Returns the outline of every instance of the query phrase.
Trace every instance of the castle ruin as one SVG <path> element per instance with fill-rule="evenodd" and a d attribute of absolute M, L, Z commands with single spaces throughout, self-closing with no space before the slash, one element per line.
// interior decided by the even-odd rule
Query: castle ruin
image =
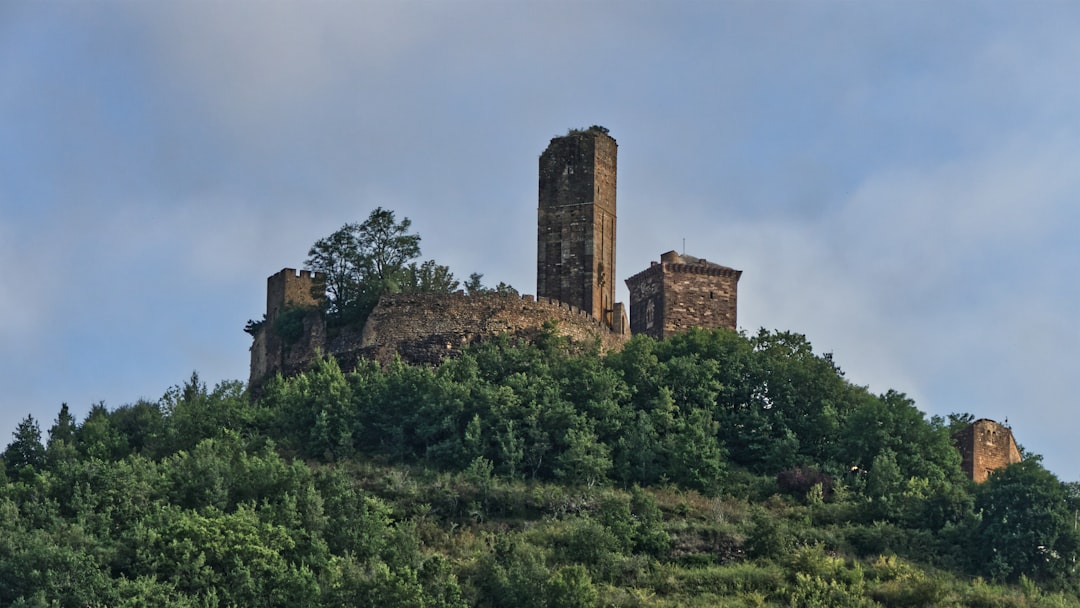
<path fill-rule="evenodd" d="M 278 372 L 286 374 L 302 370 L 314 353 L 322 347 L 325 335 L 325 325 L 321 314 L 322 302 L 314 295 L 324 289 L 325 279 L 319 272 L 286 268 L 267 278 L 266 314 L 261 325 L 253 334 L 253 341 L 250 351 L 249 386 L 255 387 L 264 379 Z M 300 326 L 299 336 L 287 335 L 282 330 L 282 323 L 287 314 Z"/>
<path fill-rule="evenodd" d="M 625 315 L 622 304 L 615 301 L 616 203 L 617 143 L 603 128 L 593 127 L 586 130 L 571 131 L 567 136 L 553 138 L 539 160 L 537 275 L 537 297 L 552 298 L 583 309 L 618 333 L 625 333 Z"/>
<path fill-rule="evenodd" d="M 382 296 L 362 328 L 338 328 L 328 337 L 319 294 L 324 278 L 317 273 L 284 269 L 268 278 L 266 320 L 254 331 L 249 385 L 256 386 L 273 373 L 298 374 L 319 352 L 336 357 L 345 369 L 363 358 L 385 361 L 397 356 L 410 363 L 433 364 L 458 353 L 463 346 L 506 333 L 528 340 L 554 321 L 555 332 L 579 343 L 598 343 L 603 351 L 620 347 L 635 332 L 662 339 L 694 327 L 735 329 L 738 271 L 700 259 L 668 252 L 660 262 L 626 280 L 631 292 L 630 320 L 623 304 L 615 301 L 617 141 L 604 128 L 595 126 L 552 139 L 539 160 L 537 240 L 537 296 L 438 294 L 389 294 Z"/>
<path fill-rule="evenodd" d="M 1010 428 L 988 419 L 979 419 L 951 436 L 954 446 L 959 450 L 962 460 L 961 468 L 968 477 L 977 483 L 985 482 L 993 471 L 1021 461 L 1021 455 Z"/>
<path fill-rule="evenodd" d="M 267 278 L 267 307 L 264 321 L 253 330 L 249 385 L 255 392 L 264 380 L 274 374 L 292 375 L 303 371 L 319 353 L 335 357 L 344 369 L 351 369 L 361 358 L 386 362 L 398 357 L 411 364 L 434 364 L 459 353 L 464 346 L 503 335 L 531 341 L 548 327 L 576 344 L 598 344 L 602 352 L 617 349 L 634 333 L 662 340 L 695 327 L 736 329 L 737 288 L 742 272 L 701 258 L 670 251 L 625 281 L 630 293 L 629 323 L 622 303 L 615 302 L 616 208 L 617 142 L 600 126 L 553 138 L 539 160 L 537 243 L 537 297 L 501 294 L 425 293 L 383 295 L 362 328 L 341 327 L 329 336 L 322 311 L 325 278 L 316 272 L 286 268 Z M 1022 460 L 1010 428 L 982 418 L 953 435 L 953 443 L 961 453 L 963 472 L 976 482 L 984 482 L 992 471 Z"/>

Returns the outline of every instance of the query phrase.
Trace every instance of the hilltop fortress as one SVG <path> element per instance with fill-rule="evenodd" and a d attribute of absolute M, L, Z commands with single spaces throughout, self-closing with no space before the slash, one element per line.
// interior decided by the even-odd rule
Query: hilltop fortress
<path fill-rule="evenodd" d="M 316 294 L 322 277 L 317 273 L 286 268 L 268 278 L 266 320 L 255 333 L 251 350 L 250 385 L 254 387 L 277 372 L 288 376 L 302 371 L 317 353 L 334 356 L 346 370 L 362 358 L 386 361 L 398 356 L 412 364 L 433 364 L 456 354 L 466 345 L 504 334 L 527 340 L 536 337 L 546 324 L 573 342 L 589 344 L 598 341 L 603 351 L 620 347 L 634 332 L 664 338 L 692 327 L 736 327 L 737 284 L 742 272 L 672 251 L 626 281 L 631 293 L 629 322 L 624 304 L 615 300 L 617 142 L 602 127 L 593 127 L 553 138 L 539 159 L 539 176 L 536 296 L 419 293 L 383 295 L 362 328 L 337 328 L 332 336 L 327 329 Z M 291 330 L 281 330 L 287 314 Z"/>
<path fill-rule="evenodd" d="M 253 333 L 249 385 L 254 391 L 273 374 L 293 375 L 306 369 L 318 354 L 334 356 L 343 369 L 353 369 L 361 359 L 388 362 L 398 357 L 411 364 L 434 364 L 458 354 L 467 345 L 505 334 L 521 340 L 533 340 L 549 327 L 576 344 L 599 344 L 602 352 L 618 348 L 636 333 L 662 340 L 695 327 L 736 329 L 737 287 L 742 272 L 704 259 L 670 251 L 625 281 L 630 291 L 629 322 L 624 304 L 615 301 L 617 142 L 600 126 L 554 138 L 540 157 L 537 247 L 537 295 L 413 293 L 383 295 L 361 328 L 338 327 L 329 332 L 322 311 L 323 276 L 310 271 L 286 268 L 268 278 L 265 321 Z M 965 475 L 977 482 L 986 480 L 990 472 L 1022 459 L 1009 427 L 981 418 L 953 436 L 953 443 L 961 453 Z"/>

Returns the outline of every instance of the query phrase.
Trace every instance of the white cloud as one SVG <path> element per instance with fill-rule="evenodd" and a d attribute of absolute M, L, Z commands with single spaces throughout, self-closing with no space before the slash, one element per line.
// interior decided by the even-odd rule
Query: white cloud
<path fill-rule="evenodd" d="M 343 84 L 356 81 L 362 84 L 367 77 L 393 67 L 403 54 L 438 25 L 429 11 L 418 11 L 416 5 L 407 2 L 309 3 L 272 1 L 255 3 L 237 2 L 153 4 L 139 3 L 129 4 L 141 27 L 147 28 L 163 74 L 173 81 L 178 93 L 201 101 L 219 126 L 251 137 L 256 130 L 270 129 L 287 116 L 312 112 Z"/>

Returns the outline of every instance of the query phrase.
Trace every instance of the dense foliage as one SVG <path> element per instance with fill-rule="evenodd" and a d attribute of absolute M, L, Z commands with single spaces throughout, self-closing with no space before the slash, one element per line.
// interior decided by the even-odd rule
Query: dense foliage
<path fill-rule="evenodd" d="M 962 476 L 947 420 L 926 418 L 905 395 L 891 391 L 879 396 L 846 381 L 830 357 L 816 354 L 800 334 L 763 331 L 754 337 L 720 330 L 697 331 L 661 342 L 637 336 L 618 354 L 571 347 L 551 331 L 531 345 L 493 340 L 435 368 L 365 363 L 345 374 L 333 359 L 320 360 L 305 374 L 271 380 L 253 403 L 240 383 L 224 383 L 208 391 L 196 375 L 155 402 L 140 401 L 110 411 L 100 403 L 79 423 L 64 405 L 47 433 L 29 416 L 17 429 L 0 466 L 0 605 L 33 606 L 927 606 L 1080 606 L 1076 581 L 1078 491 L 1043 469 L 1035 457 L 1004 469 L 977 487 Z"/>
<path fill-rule="evenodd" d="M 420 236 L 410 232 L 411 220 L 404 218 L 398 222 L 393 211 L 377 207 L 363 223 L 347 223 L 330 235 L 315 242 L 309 251 L 305 266 L 309 269 L 322 273 L 325 279 L 325 293 L 313 294 L 319 299 L 326 298 L 328 319 L 336 323 L 362 323 L 382 294 L 403 291 L 436 292 L 451 292 L 457 289 L 459 283 L 447 267 L 439 265 L 432 260 L 417 264 L 414 260 L 420 256 Z"/>

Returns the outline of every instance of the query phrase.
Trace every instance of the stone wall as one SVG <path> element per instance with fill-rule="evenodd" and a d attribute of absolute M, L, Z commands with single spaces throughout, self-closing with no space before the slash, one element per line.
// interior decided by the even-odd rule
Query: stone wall
<path fill-rule="evenodd" d="M 318 308 L 321 300 L 313 295 L 313 288 L 318 284 L 320 293 L 325 291 L 325 278 L 321 273 L 304 270 L 297 271 L 290 268 L 286 268 L 267 278 L 267 300 L 266 317 L 268 321 L 272 321 L 279 314 L 289 308 L 295 307 L 306 308 Z"/>
<path fill-rule="evenodd" d="M 548 299 L 538 301 L 531 296 L 491 294 L 467 296 L 460 292 L 456 294 L 396 294 L 383 296 L 369 317 L 362 330 L 342 328 L 329 337 L 320 315 L 314 313 L 304 318 L 305 333 L 301 340 L 291 345 L 284 344 L 268 325 L 259 332 L 252 347 L 252 371 L 249 386 L 256 387 L 266 378 L 276 373 L 292 375 L 305 369 L 318 352 L 334 356 L 344 369 L 352 369 L 360 358 L 387 362 L 398 356 L 410 364 L 436 364 L 449 357 L 458 356 L 464 346 L 505 334 L 524 340 L 536 339 L 547 322 L 555 321 L 555 331 L 575 343 L 589 345 L 598 340 L 602 351 L 618 349 L 630 335 L 615 333 L 603 323 L 579 308 Z"/>
<path fill-rule="evenodd" d="M 553 298 L 586 310 L 593 316 L 612 326 L 619 324 L 613 313 L 615 278 L 617 142 L 601 130 L 589 129 L 553 139 L 539 160 L 539 187 L 537 265 L 537 297 Z"/>
<path fill-rule="evenodd" d="M 582 309 L 547 299 L 536 300 L 531 296 L 489 294 L 468 296 L 459 294 L 399 294 L 383 296 L 364 326 L 360 348 L 373 350 L 377 360 L 395 352 L 411 363 L 436 363 L 449 356 L 455 356 L 464 346 L 505 334 L 528 340 L 538 336 L 545 323 L 553 320 L 556 332 L 576 343 L 589 344 L 598 339 L 602 350 L 612 350 L 620 347 L 629 337 L 616 333 Z"/>
<path fill-rule="evenodd" d="M 980 419 L 953 435 L 953 443 L 960 452 L 962 459 L 961 468 L 967 476 L 978 484 L 985 481 L 993 471 L 1022 460 L 1013 435 L 1009 428 L 988 419 Z"/>
<path fill-rule="evenodd" d="M 324 341 L 325 327 L 318 310 L 321 306 L 321 301 L 312 294 L 317 285 L 320 291 L 324 290 L 324 277 L 320 273 L 286 268 L 267 278 L 267 307 L 262 326 L 255 335 L 250 351 L 249 386 L 255 386 L 262 379 L 280 371 L 287 374 L 302 369 L 311 351 Z M 299 340 L 288 344 L 273 328 L 280 317 L 289 310 L 308 311 L 303 316 L 304 330 Z"/>
<path fill-rule="evenodd" d="M 673 252 L 664 253 L 659 263 L 654 262 L 649 268 L 626 280 L 630 293 L 630 329 L 633 334 L 639 333 L 662 339 L 688 330 L 693 327 L 735 329 L 737 321 L 737 285 L 742 272 L 690 256 L 681 256 Z"/>
<path fill-rule="evenodd" d="M 662 265 L 654 262 L 650 267 L 626 280 L 630 296 L 630 328 L 631 334 L 643 334 L 658 339 L 663 339 L 663 317 L 664 299 L 663 284 L 664 280 Z"/>

